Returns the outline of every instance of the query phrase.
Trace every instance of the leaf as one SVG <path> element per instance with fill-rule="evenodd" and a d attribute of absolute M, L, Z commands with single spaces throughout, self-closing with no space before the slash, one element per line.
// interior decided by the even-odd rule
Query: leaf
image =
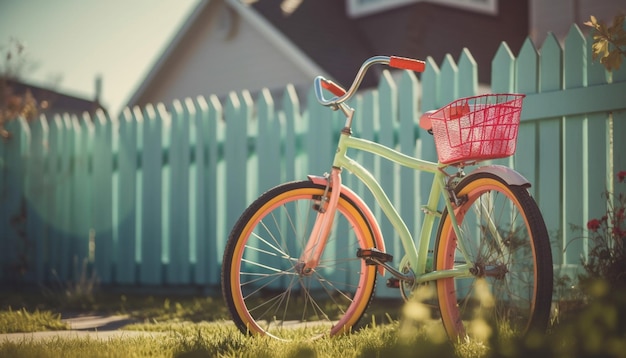
<path fill-rule="evenodd" d="M 593 43 L 592 47 L 594 58 L 598 56 L 602 57 L 606 57 L 608 53 L 608 41 L 604 40 L 601 40 L 594 43 Z"/>

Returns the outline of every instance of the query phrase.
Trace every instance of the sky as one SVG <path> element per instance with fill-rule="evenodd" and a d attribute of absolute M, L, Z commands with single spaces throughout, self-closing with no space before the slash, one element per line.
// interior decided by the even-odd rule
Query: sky
<path fill-rule="evenodd" d="M 201 0 L 0 0 L 0 47 L 6 50 L 12 37 L 26 45 L 26 57 L 33 67 L 20 76 L 26 82 L 42 86 L 52 86 L 60 92 L 86 99 L 94 99 L 96 94 L 95 83 L 97 77 L 102 76 L 102 88 L 101 103 L 113 114 L 118 114 L 175 35 L 182 24 Z"/>

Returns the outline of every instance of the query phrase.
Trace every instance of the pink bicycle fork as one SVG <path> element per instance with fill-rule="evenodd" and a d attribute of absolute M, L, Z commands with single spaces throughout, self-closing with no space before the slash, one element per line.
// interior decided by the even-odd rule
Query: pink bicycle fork
<path fill-rule="evenodd" d="M 326 190 L 317 209 L 318 213 L 310 236 L 300 259 L 301 274 L 311 274 L 319 265 L 320 259 L 327 242 L 328 236 L 332 227 L 337 206 L 341 190 L 341 169 L 333 167 L 329 176 Z"/>

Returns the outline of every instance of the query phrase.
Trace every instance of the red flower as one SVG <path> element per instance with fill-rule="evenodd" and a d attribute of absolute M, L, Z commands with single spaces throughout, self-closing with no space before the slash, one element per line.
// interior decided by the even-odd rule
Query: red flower
<path fill-rule="evenodd" d="M 615 227 L 612 229 L 612 233 L 615 237 L 619 238 L 626 237 L 626 232 L 621 230 L 619 227 Z"/>
<path fill-rule="evenodd" d="M 624 182 L 626 179 L 626 171 L 621 171 L 617 173 L 617 177 L 619 181 L 620 182 Z"/>
<path fill-rule="evenodd" d="M 596 219 L 591 219 L 587 224 L 587 228 L 590 230 L 595 232 L 600 226 L 600 221 Z"/>

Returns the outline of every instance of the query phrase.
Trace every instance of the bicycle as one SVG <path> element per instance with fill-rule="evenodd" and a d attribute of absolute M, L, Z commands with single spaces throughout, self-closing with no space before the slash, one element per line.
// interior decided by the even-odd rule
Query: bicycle
<path fill-rule="evenodd" d="M 526 189 L 531 185 L 522 175 L 507 167 L 495 165 L 479 166 L 466 176 L 464 168 L 487 159 L 511 156 L 515 150 L 523 94 L 484 95 L 459 99 L 436 111 L 427 112 L 421 116 L 419 126 L 433 134 L 438 154 L 438 163 L 411 157 L 377 143 L 352 136 L 353 109 L 345 103 L 357 90 L 368 68 L 376 64 L 421 72 L 426 67 L 423 61 L 393 56 L 377 56 L 364 61 L 348 91 L 321 76 L 314 80 L 315 95 L 320 104 L 342 112 L 347 119 L 340 135 L 330 173 L 323 177 L 310 175 L 307 180 L 285 183 L 265 192 L 244 211 L 231 231 L 224 253 L 221 279 L 223 295 L 237 327 L 246 334 L 259 334 L 284 339 L 332 335 L 352 331 L 366 310 L 373 296 L 377 275 L 392 274 L 388 284 L 400 288 L 401 297 L 408 299 L 416 287 L 435 281 L 440 314 L 446 331 L 451 338 L 468 335 L 467 323 L 481 303 L 475 296 L 474 286 L 479 280 L 487 283 L 494 300 L 488 316 L 498 327 L 519 334 L 547 327 L 552 293 L 552 260 L 546 227 L 537 205 Z M 434 174 L 419 237 L 414 241 L 408 229 L 382 188 L 372 174 L 348 155 L 348 149 L 371 153 L 406 167 Z M 385 252 L 385 241 L 373 212 L 354 191 L 342 184 L 340 173 L 346 169 L 366 185 L 399 236 L 405 255 L 396 266 L 392 265 L 393 257 Z M 432 271 L 427 269 L 429 241 L 437 217 L 439 221 L 434 250 Z M 325 89 L 335 95 L 328 100 L 324 96 Z M 443 200 L 443 210 L 437 210 Z"/>

